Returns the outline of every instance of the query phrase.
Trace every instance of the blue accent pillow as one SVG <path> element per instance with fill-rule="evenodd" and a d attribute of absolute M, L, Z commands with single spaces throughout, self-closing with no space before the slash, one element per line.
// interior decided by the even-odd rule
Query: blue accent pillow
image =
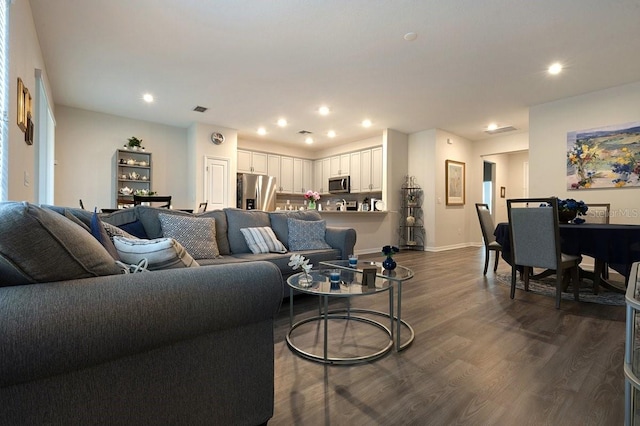
<path fill-rule="evenodd" d="M 104 247 L 115 260 L 120 260 L 119 255 L 111 239 L 107 233 L 97 212 L 96 208 L 91 218 L 90 227 L 90 231 L 96 240 L 101 243 L 103 247 Z"/>
<path fill-rule="evenodd" d="M 292 218 L 288 218 L 288 242 L 289 250 L 293 251 L 323 249 L 329 249 L 332 247 L 325 242 L 326 220 L 313 221 L 301 220 Z"/>
<path fill-rule="evenodd" d="M 145 239 L 149 239 L 145 229 L 141 221 L 137 220 L 126 224 L 118 225 L 118 229 L 119 228 L 134 236 L 138 238 Z"/>

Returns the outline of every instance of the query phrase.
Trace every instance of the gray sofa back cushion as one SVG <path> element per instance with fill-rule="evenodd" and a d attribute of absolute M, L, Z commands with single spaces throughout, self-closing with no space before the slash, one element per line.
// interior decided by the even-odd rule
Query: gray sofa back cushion
<path fill-rule="evenodd" d="M 321 220 L 321 216 L 319 212 L 315 210 L 305 210 L 303 211 L 282 211 L 270 212 L 269 215 L 271 227 L 279 240 L 288 248 L 289 233 L 288 232 L 288 218 L 313 221 Z"/>
<path fill-rule="evenodd" d="M 256 227 L 267 227 L 271 226 L 268 213 L 263 211 L 249 210 L 244 210 L 232 208 L 225 209 L 227 217 L 228 231 L 228 237 L 231 253 L 249 253 L 251 252 L 240 230 L 241 228 Z"/>
<path fill-rule="evenodd" d="M 112 257 L 96 239 L 82 227 L 54 211 L 24 202 L 6 202 L 0 204 L 0 257 L 0 275 L 3 279 L 0 286 L 27 284 L 38 282 L 49 282 L 116 274 L 122 272 Z"/>
<path fill-rule="evenodd" d="M 158 213 L 181 216 L 192 216 L 191 214 L 183 211 L 139 205 L 134 208 L 137 217 L 142 223 L 149 239 L 154 239 L 164 237 Z"/>
<path fill-rule="evenodd" d="M 211 210 L 198 215 L 195 217 L 202 218 L 211 218 L 215 219 L 216 237 L 218 248 L 220 255 L 227 255 L 231 254 L 231 248 L 230 250 L 229 240 L 227 236 L 228 231 L 228 227 L 226 214 L 224 210 Z"/>

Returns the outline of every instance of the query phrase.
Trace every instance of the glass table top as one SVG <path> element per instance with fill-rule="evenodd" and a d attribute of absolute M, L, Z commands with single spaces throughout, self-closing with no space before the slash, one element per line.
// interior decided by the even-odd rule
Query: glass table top
<path fill-rule="evenodd" d="M 307 280 L 305 274 L 301 272 L 291 276 L 287 280 L 287 284 L 298 291 L 310 294 L 323 295 L 329 295 L 339 297 L 349 297 L 387 291 L 392 284 L 390 280 L 376 277 L 375 286 L 370 286 L 362 285 L 362 279 L 363 275 L 354 270 L 349 270 L 335 267 L 327 269 L 313 270 L 309 273 L 311 280 Z M 329 276 L 331 269 L 339 271 L 340 275 L 340 279 L 339 283 L 331 284 Z"/>
<path fill-rule="evenodd" d="M 320 261 L 320 265 L 348 270 L 354 270 L 362 274 L 363 268 L 368 267 L 376 267 L 377 269 L 376 276 L 387 280 L 396 281 L 405 281 L 410 279 L 415 275 L 411 269 L 398 265 L 393 271 L 385 270 L 382 266 L 382 262 L 374 262 L 363 260 L 359 260 L 355 267 L 351 266 L 350 265 L 348 260 L 336 260 L 334 261 Z"/>

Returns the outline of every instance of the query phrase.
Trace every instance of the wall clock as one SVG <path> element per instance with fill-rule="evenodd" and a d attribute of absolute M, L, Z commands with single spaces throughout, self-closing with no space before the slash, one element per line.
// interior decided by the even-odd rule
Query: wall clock
<path fill-rule="evenodd" d="M 216 132 L 213 132 L 211 135 L 211 140 L 214 144 L 219 145 L 223 143 L 225 139 L 224 135 L 220 133 Z"/>

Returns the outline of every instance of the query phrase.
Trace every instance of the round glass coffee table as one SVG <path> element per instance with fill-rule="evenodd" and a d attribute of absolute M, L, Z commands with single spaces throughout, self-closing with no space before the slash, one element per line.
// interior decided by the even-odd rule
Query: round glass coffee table
<path fill-rule="evenodd" d="M 370 285 L 362 285 L 362 275 L 354 271 L 344 270 L 332 270 L 340 274 L 340 279 L 338 283 L 331 284 L 329 276 L 331 270 L 311 270 L 310 275 L 311 280 L 307 280 L 304 273 L 299 273 L 291 276 L 286 280 L 290 290 L 289 302 L 290 306 L 290 329 L 286 336 L 287 345 L 296 354 L 306 359 L 327 364 L 355 364 L 367 362 L 380 358 L 389 352 L 393 346 L 393 286 L 390 281 L 378 278 Z M 353 321 L 369 325 L 379 332 L 384 334 L 384 346 L 379 349 L 375 348 L 372 353 L 349 356 L 330 356 L 328 350 L 329 334 L 329 320 Z M 350 308 L 350 298 L 381 293 L 386 291 L 389 295 L 389 327 L 366 316 L 356 314 L 369 314 L 380 315 L 378 311 Z M 313 322 L 321 322 L 323 326 L 323 350 L 321 355 L 301 348 L 294 341 L 293 332 L 303 325 Z M 294 323 L 293 304 L 293 295 L 294 291 L 320 296 L 319 314 Z M 329 311 L 328 304 L 329 298 L 348 298 L 348 307 Z"/>

